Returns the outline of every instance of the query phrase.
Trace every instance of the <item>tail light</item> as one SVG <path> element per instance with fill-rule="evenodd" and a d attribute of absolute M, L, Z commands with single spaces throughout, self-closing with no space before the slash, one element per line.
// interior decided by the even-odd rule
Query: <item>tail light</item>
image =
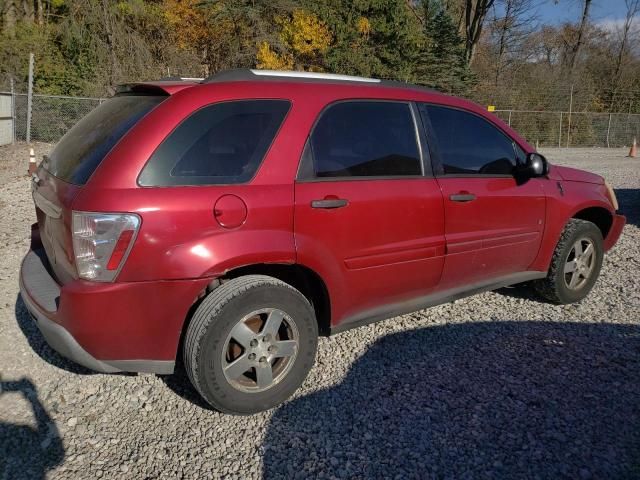
<path fill-rule="evenodd" d="M 78 275 L 82 278 L 88 280 L 107 282 L 113 281 L 121 269 L 134 242 L 141 222 L 137 215 L 125 213 L 99 213 L 74 211 L 72 217 L 72 229 L 73 247 Z"/>

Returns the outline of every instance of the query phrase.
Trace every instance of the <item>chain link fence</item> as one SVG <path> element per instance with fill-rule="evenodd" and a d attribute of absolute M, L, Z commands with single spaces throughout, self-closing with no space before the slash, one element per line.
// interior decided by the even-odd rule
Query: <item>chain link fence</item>
<path fill-rule="evenodd" d="M 529 143 L 543 147 L 620 147 L 630 145 L 634 138 L 640 138 L 640 114 L 626 113 L 604 113 L 510 109 L 508 110 L 497 110 L 493 112 L 522 135 Z M 30 140 L 53 143 L 57 142 L 74 124 L 106 99 L 98 98 L 41 95 L 35 94 L 32 99 Z M 13 94 L 13 125 L 16 141 L 27 141 L 28 103 L 27 94 Z M 0 92 L 0 95 L 11 95 L 11 92 Z"/>
<path fill-rule="evenodd" d="M 533 111 L 513 110 L 495 110 L 495 114 L 519 133 L 531 144 L 543 147 L 621 147 L 628 146 L 632 143 L 634 138 L 640 138 L 640 114 L 614 113 Z"/>
<path fill-rule="evenodd" d="M 38 95 L 33 95 L 32 103 L 30 140 L 53 143 L 57 142 L 72 126 L 101 103 L 105 100 L 98 98 Z M 15 135 L 17 141 L 27 141 L 28 98 L 27 94 L 15 94 L 14 106 Z"/>

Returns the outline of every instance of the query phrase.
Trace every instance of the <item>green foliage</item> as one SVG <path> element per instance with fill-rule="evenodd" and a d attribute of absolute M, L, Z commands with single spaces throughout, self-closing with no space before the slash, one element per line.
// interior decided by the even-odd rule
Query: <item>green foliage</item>
<path fill-rule="evenodd" d="M 424 0 L 420 2 L 401 2 L 393 0 L 327 0 L 315 1 L 309 0 L 307 8 L 315 12 L 329 27 L 334 34 L 335 39 L 327 55 L 328 70 L 342 73 L 391 79 L 426 85 L 450 92 L 463 92 L 473 81 L 473 76 L 465 63 L 463 40 L 459 37 L 456 27 L 446 11 L 437 0 Z"/>
<path fill-rule="evenodd" d="M 0 82 L 11 76 L 23 85 L 26 80 L 29 51 L 36 54 L 36 92 L 75 95 L 106 95 L 113 84 L 129 81 L 146 80 L 179 74 L 190 76 L 208 75 L 222 69 L 274 65 L 286 68 L 317 70 L 414 82 L 454 91 L 462 91 L 472 78 L 460 56 L 461 42 L 453 23 L 441 7 L 433 15 L 432 0 L 406 2 L 393 0 L 214 0 L 53 0 L 48 3 L 44 22 L 41 26 L 34 18 L 20 18 L 14 28 L 4 28 L 0 33 Z"/>
<path fill-rule="evenodd" d="M 0 73 L 6 75 L 13 75 L 18 87 L 26 87 L 28 75 L 29 52 L 34 52 L 38 67 L 34 74 L 34 88 L 37 92 L 53 94 L 78 94 L 83 92 L 86 86 L 82 84 L 80 73 L 82 63 L 73 63 L 66 57 L 56 36 L 56 29 L 48 27 L 38 27 L 32 23 L 20 21 L 9 35 L 8 31 L 0 33 Z"/>
<path fill-rule="evenodd" d="M 424 5 L 425 19 L 425 35 L 429 41 L 422 50 L 417 71 L 418 77 L 417 82 L 449 93 L 460 94 L 465 92 L 474 81 L 474 77 L 465 60 L 465 51 L 462 40 L 459 35 L 454 24 L 447 11 L 435 1 L 426 1 Z"/>
<path fill-rule="evenodd" d="M 396 0 L 322 0 L 320 1 L 309 1 L 306 7 L 318 15 L 334 34 L 334 41 L 327 54 L 328 70 L 341 73 L 405 80 L 411 79 L 413 71 L 412 59 L 415 55 L 420 44 L 420 22 L 411 13 L 405 4 Z"/>

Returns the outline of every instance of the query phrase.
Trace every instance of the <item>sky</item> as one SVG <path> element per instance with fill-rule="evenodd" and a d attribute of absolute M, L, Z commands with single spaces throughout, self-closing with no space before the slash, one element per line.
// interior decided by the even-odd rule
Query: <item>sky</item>
<path fill-rule="evenodd" d="M 542 23 L 560 24 L 566 21 L 571 21 L 576 22 L 580 20 L 582 11 L 583 0 L 540 0 L 540 5 L 538 8 L 538 14 Z M 624 0 L 593 0 L 590 13 L 591 22 L 598 24 L 611 24 L 617 21 L 621 21 L 626 16 L 626 8 Z"/>

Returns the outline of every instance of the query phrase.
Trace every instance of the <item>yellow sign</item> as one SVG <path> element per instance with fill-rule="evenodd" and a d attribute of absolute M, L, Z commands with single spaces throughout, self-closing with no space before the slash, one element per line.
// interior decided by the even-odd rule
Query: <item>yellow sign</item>
<path fill-rule="evenodd" d="M 495 110 L 495 106 L 493 105 L 488 105 L 487 110 L 490 112 L 494 112 Z"/>

